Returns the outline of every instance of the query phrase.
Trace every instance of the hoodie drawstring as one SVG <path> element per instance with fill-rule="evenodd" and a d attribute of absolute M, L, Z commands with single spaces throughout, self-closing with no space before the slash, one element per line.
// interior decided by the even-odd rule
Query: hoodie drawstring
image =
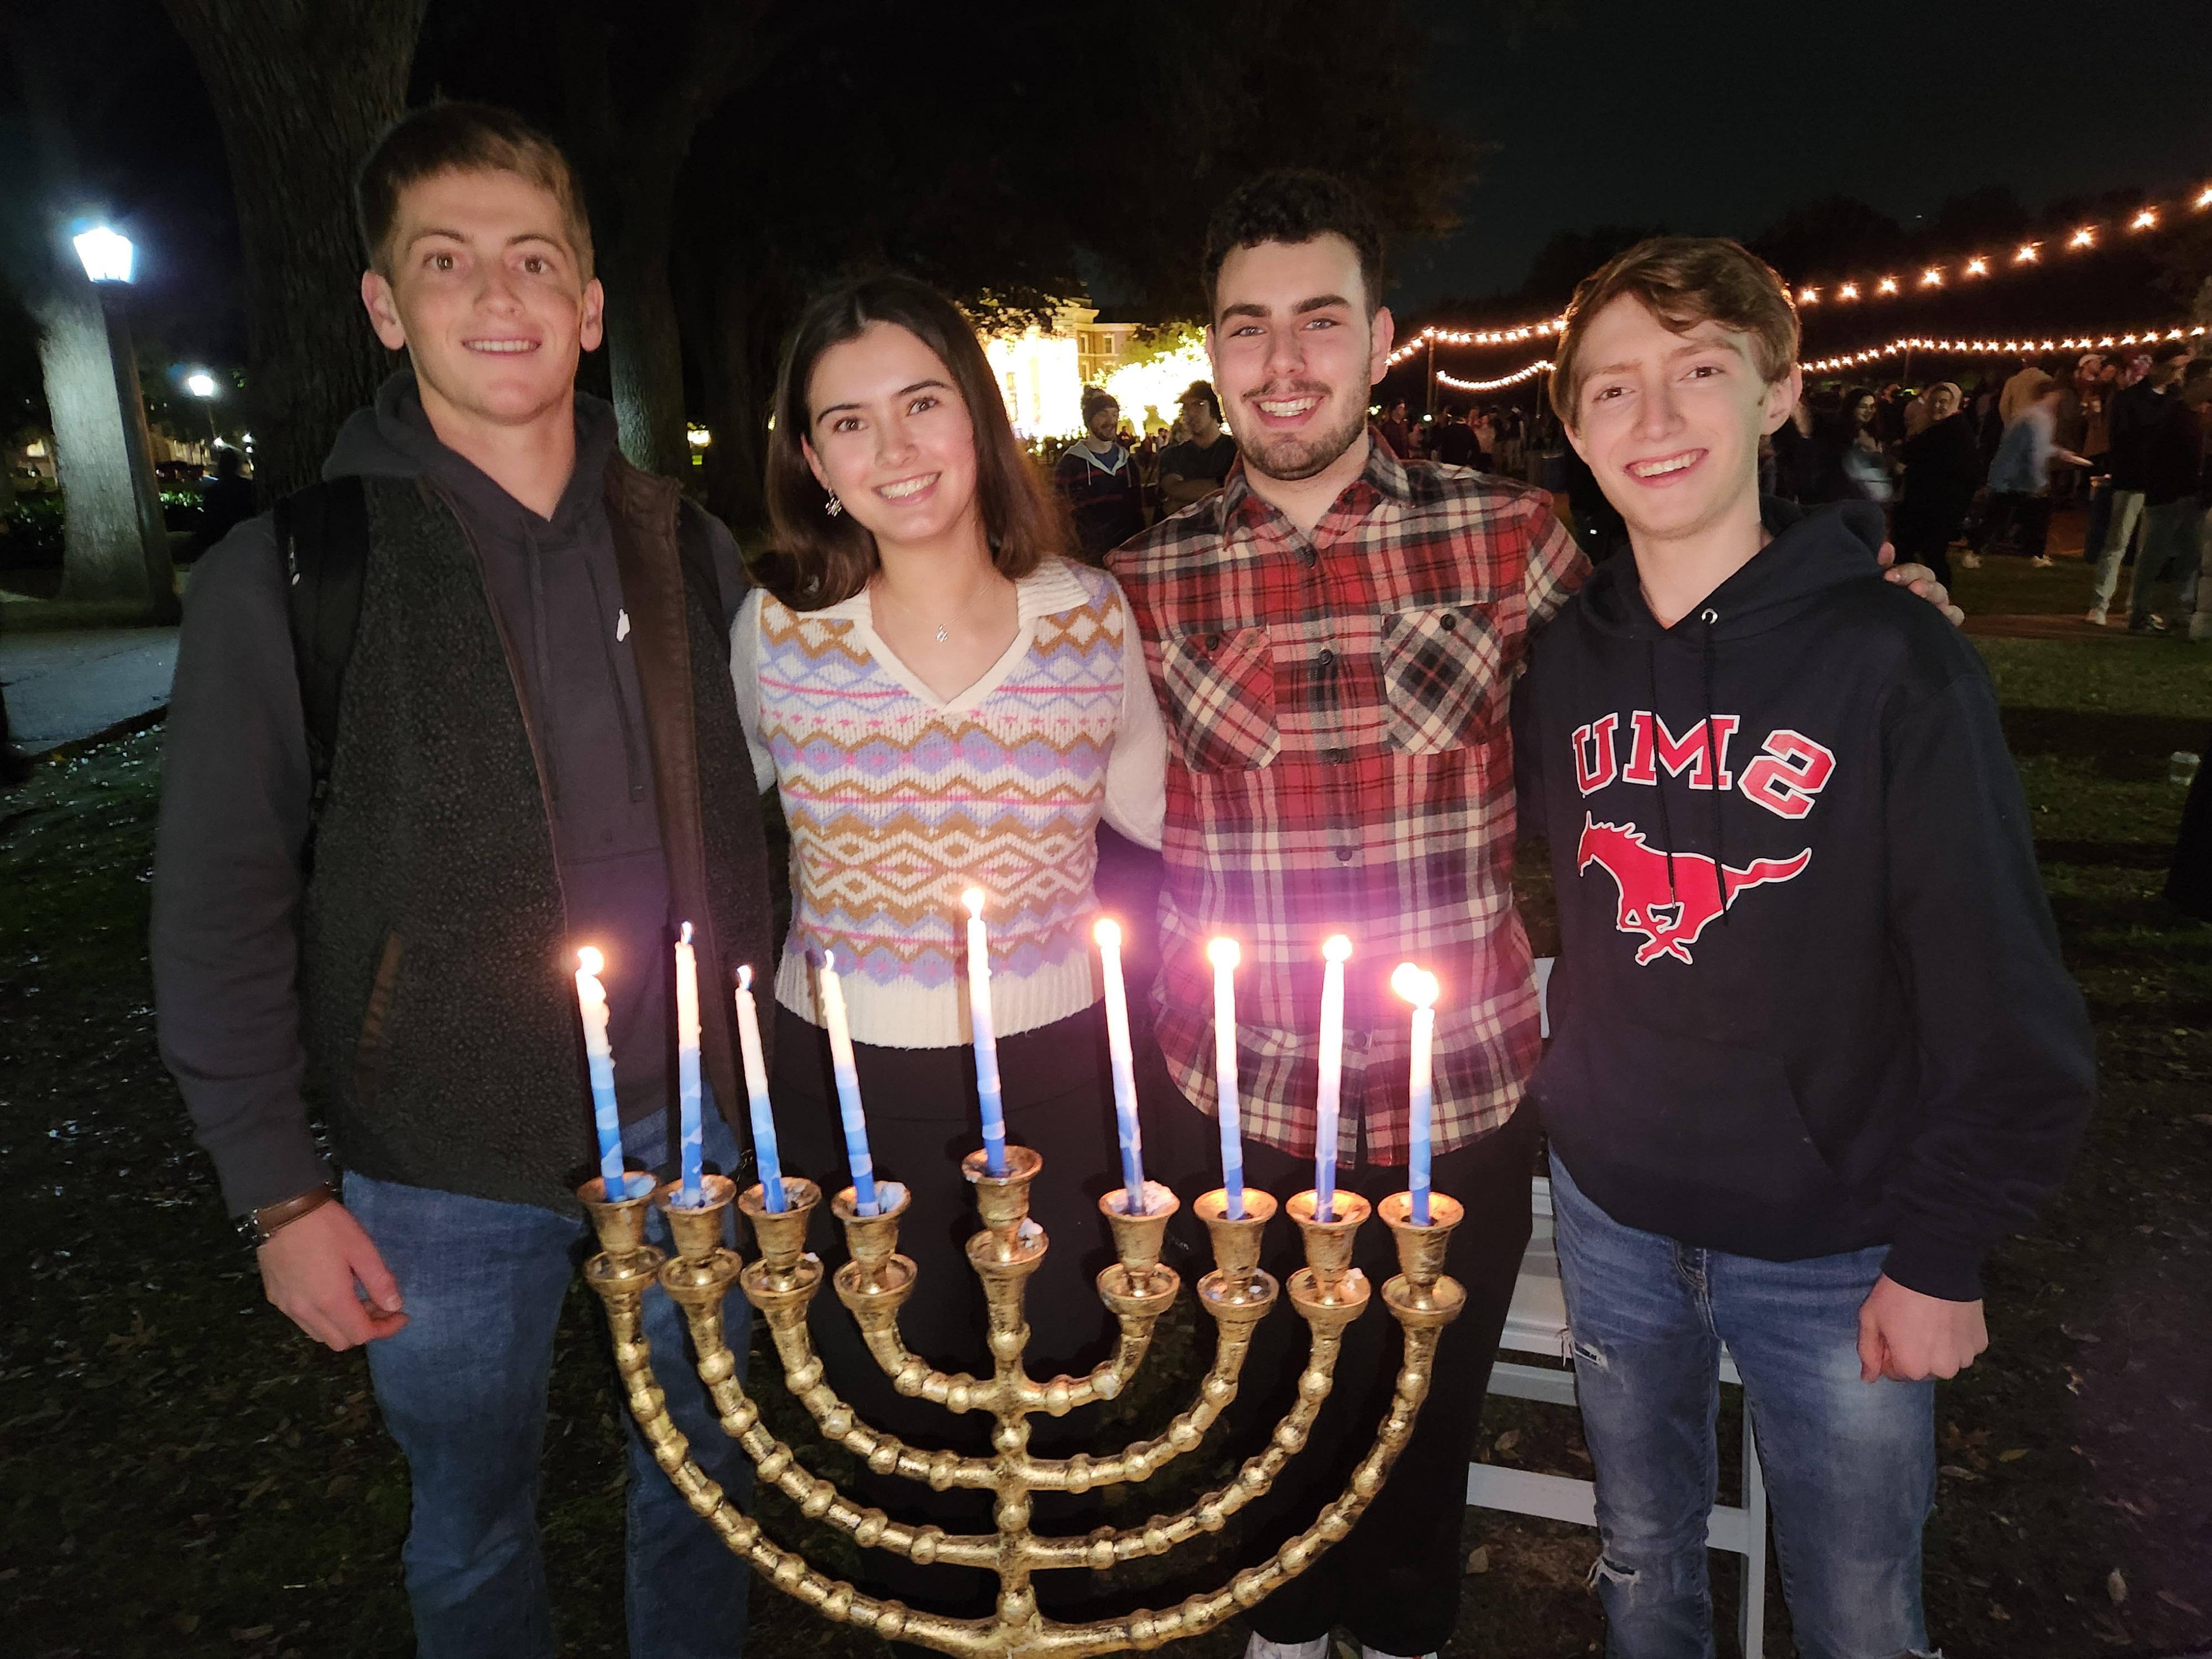
<path fill-rule="evenodd" d="M 526 526 L 523 533 L 525 561 L 528 572 L 533 647 L 545 738 L 544 748 L 548 795 L 556 811 L 559 811 L 561 795 L 557 759 L 559 746 L 556 732 L 557 700 L 552 695 L 554 682 L 547 626 L 541 551 L 533 532 Z"/>
<path fill-rule="evenodd" d="M 1656 767 L 1654 778 L 1661 819 L 1661 830 L 1666 844 L 1666 864 L 1670 903 L 1680 903 L 1674 871 L 1674 854 L 1675 839 L 1672 828 L 1666 787 L 1667 768 Z M 1661 706 L 1656 673 L 1657 642 L 1654 640 L 1647 641 L 1647 672 L 1652 721 L 1656 724 Z"/>
<path fill-rule="evenodd" d="M 1718 749 L 1714 732 L 1716 716 L 1715 678 L 1717 653 L 1713 631 L 1719 619 L 1717 612 L 1710 606 L 1702 611 L 1699 618 L 1704 626 L 1702 656 L 1705 714 L 1703 727 L 1711 781 L 1716 875 L 1721 902 L 1721 919 L 1724 927 L 1728 925 L 1730 902 L 1725 856 L 1723 792 Z"/>
<path fill-rule="evenodd" d="M 601 619 L 602 626 L 597 630 L 602 643 L 603 658 L 620 728 L 624 754 L 629 799 L 634 803 L 641 800 L 646 792 L 635 726 L 621 681 L 612 641 L 613 630 L 603 624 L 607 610 L 595 568 L 588 559 L 584 568 L 593 591 L 594 614 Z"/>

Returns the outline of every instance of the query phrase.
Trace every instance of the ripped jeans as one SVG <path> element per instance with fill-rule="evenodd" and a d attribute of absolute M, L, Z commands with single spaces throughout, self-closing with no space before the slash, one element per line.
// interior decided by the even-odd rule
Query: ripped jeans
<path fill-rule="evenodd" d="M 1705 1537 L 1716 1492 L 1719 1346 L 1725 1342 L 1740 1372 L 1770 1495 L 1777 1555 L 1798 1651 L 1807 1659 L 1888 1659 L 1929 1651 L 1921 1595 L 1922 1528 L 1934 1501 L 1933 1384 L 1859 1381 L 1857 1310 L 1881 1273 L 1887 1247 L 1779 1263 L 1694 1247 L 1619 1224 L 1580 1192 L 1554 1152 L 1550 1164 L 1557 1250 L 1568 1308 L 1580 1409 L 1593 1461 L 1601 1554 L 1595 1573 L 1607 1618 L 1607 1659 L 1710 1659 L 1715 1652 Z"/>

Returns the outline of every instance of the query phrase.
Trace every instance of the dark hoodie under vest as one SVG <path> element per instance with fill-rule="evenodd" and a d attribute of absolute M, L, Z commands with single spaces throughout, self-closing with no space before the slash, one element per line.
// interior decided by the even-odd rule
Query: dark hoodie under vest
<path fill-rule="evenodd" d="M 2036 868 L 2029 818 L 1978 653 L 1934 608 L 1880 577 L 1881 511 L 1858 503 L 1811 513 L 1768 501 L 1769 544 L 1673 628 L 1662 628 L 1645 605 L 1632 556 L 1606 563 L 1536 641 L 1514 713 L 1522 834 L 1548 838 L 1563 943 L 1549 990 L 1553 1040 L 1531 1088 L 1556 1152 L 1589 1195 L 1618 1222 L 1695 1244 L 1773 1261 L 1888 1244 L 1887 1273 L 1906 1287 L 1951 1300 L 1976 1299 L 1982 1258 L 2057 1188 L 2094 1102 L 2094 1052 L 2083 1000 L 2065 971 Z"/>

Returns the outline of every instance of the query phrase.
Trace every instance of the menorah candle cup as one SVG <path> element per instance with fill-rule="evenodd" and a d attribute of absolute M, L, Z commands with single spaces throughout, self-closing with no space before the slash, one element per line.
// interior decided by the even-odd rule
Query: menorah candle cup
<path fill-rule="evenodd" d="M 999 1260 L 1010 1261 L 1024 1253 L 1018 1238 L 1029 1215 L 1030 1184 L 1042 1170 L 1042 1158 L 1030 1148 L 1009 1145 L 1006 1152 L 1007 1172 L 1003 1176 L 993 1176 L 988 1170 L 986 1153 L 979 1149 L 962 1160 L 961 1172 L 975 1188 L 977 1210 L 984 1228 L 995 1239 Z"/>
<path fill-rule="evenodd" d="M 902 1303 L 913 1287 L 916 1270 L 911 1260 L 897 1254 L 899 1222 L 911 1202 L 911 1194 L 902 1184 L 883 1180 L 877 1184 L 880 1214 L 860 1216 L 855 1189 L 848 1188 L 831 1199 L 831 1211 L 844 1230 L 849 1261 L 838 1268 L 834 1283 L 841 1298 L 858 1312 L 861 1304 L 890 1297 Z"/>
<path fill-rule="evenodd" d="M 664 1183 L 653 1193 L 652 1202 L 666 1218 L 678 1257 L 690 1261 L 702 1259 L 724 1247 L 726 1215 L 737 1194 L 736 1183 L 727 1176 L 709 1174 L 701 1176 L 702 1202 L 689 1208 L 681 1203 L 681 1179 Z"/>
<path fill-rule="evenodd" d="M 1451 1197 L 1432 1192 L 1430 1196 L 1431 1219 L 1425 1226 L 1412 1220 L 1412 1194 L 1395 1194 L 1382 1200 L 1376 1212 L 1391 1231 L 1401 1272 L 1384 1286 L 1384 1294 L 1395 1315 L 1409 1322 L 1446 1322 L 1457 1315 L 1465 1301 L 1463 1288 L 1443 1272 L 1451 1232 L 1464 1218 L 1463 1206 Z"/>
<path fill-rule="evenodd" d="M 768 1209 L 764 1188 L 757 1182 L 737 1196 L 738 1208 L 750 1224 L 763 1256 L 759 1265 L 772 1283 L 787 1289 L 792 1285 L 805 1256 L 805 1237 L 811 1213 L 822 1199 L 820 1186 L 804 1176 L 782 1176 L 786 1206 L 781 1212 Z"/>
<path fill-rule="evenodd" d="M 586 1278 L 605 1296 L 638 1295 L 655 1278 L 665 1258 L 662 1252 L 645 1243 L 644 1236 L 650 1193 L 643 1181 L 633 1182 L 639 1189 L 634 1195 L 610 1200 L 604 1176 L 595 1176 L 575 1189 L 588 1213 L 602 1250 L 586 1265 Z"/>
<path fill-rule="evenodd" d="M 1233 1218 L 1229 1213 L 1229 1194 L 1225 1188 L 1216 1188 L 1194 1200 L 1193 1212 L 1208 1231 L 1217 1273 L 1231 1292 L 1240 1292 L 1253 1282 L 1262 1254 L 1264 1226 L 1277 1212 L 1278 1204 L 1273 1194 L 1248 1186 L 1243 1189 L 1243 1216 Z"/>
<path fill-rule="evenodd" d="M 1292 1278 L 1291 1296 L 1303 1312 L 1310 1307 L 1357 1310 L 1364 1306 L 1368 1293 L 1364 1276 L 1351 1266 L 1358 1229 L 1371 1214 L 1371 1205 L 1358 1195 L 1339 1190 L 1334 1196 L 1334 1219 L 1317 1219 L 1317 1194 L 1310 1188 L 1287 1200 L 1286 1211 L 1300 1231 L 1307 1267 Z"/>
<path fill-rule="evenodd" d="M 1097 1281 L 1100 1296 L 1116 1315 L 1152 1316 L 1164 1311 L 1180 1287 L 1180 1277 L 1159 1262 L 1166 1224 L 1181 1206 L 1171 1192 L 1154 1183 L 1148 1183 L 1147 1208 L 1137 1214 L 1127 1213 L 1127 1189 L 1116 1189 L 1103 1195 L 1098 1202 L 1114 1237 L 1118 1262 L 1102 1272 Z"/>

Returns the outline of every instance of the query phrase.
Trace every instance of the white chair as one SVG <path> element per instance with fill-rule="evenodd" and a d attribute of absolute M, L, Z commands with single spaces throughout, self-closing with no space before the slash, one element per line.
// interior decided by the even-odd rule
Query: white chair
<path fill-rule="evenodd" d="M 1502 1350 L 1571 1362 L 1572 1351 L 1556 1251 L 1550 1182 L 1540 1176 L 1532 1182 L 1533 1230 L 1501 1338 Z M 1743 1426 L 1743 1501 L 1740 1506 L 1717 1503 L 1708 1521 L 1708 1547 L 1741 1555 L 1743 1562 L 1740 1632 L 1744 1659 L 1762 1659 L 1766 1568 L 1766 1496 L 1747 1408 Z M 1595 1487 L 1591 1481 L 1474 1462 L 1468 1468 L 1467 1504 L 1543 1517 L 1595 1528 Z M 1577 1404 L 1573 1371 L 1500 1359 L 1493 1365 L 1490 1390 L 1502 1395 L 1571 1407 Z M 1723 1346 L 1719 1358 L 1722 1383 L 1741 1387 L 1734 1360 Z M 1550 958 L 1537 962 L 1540 1002 L 1547 988 Z"/>

